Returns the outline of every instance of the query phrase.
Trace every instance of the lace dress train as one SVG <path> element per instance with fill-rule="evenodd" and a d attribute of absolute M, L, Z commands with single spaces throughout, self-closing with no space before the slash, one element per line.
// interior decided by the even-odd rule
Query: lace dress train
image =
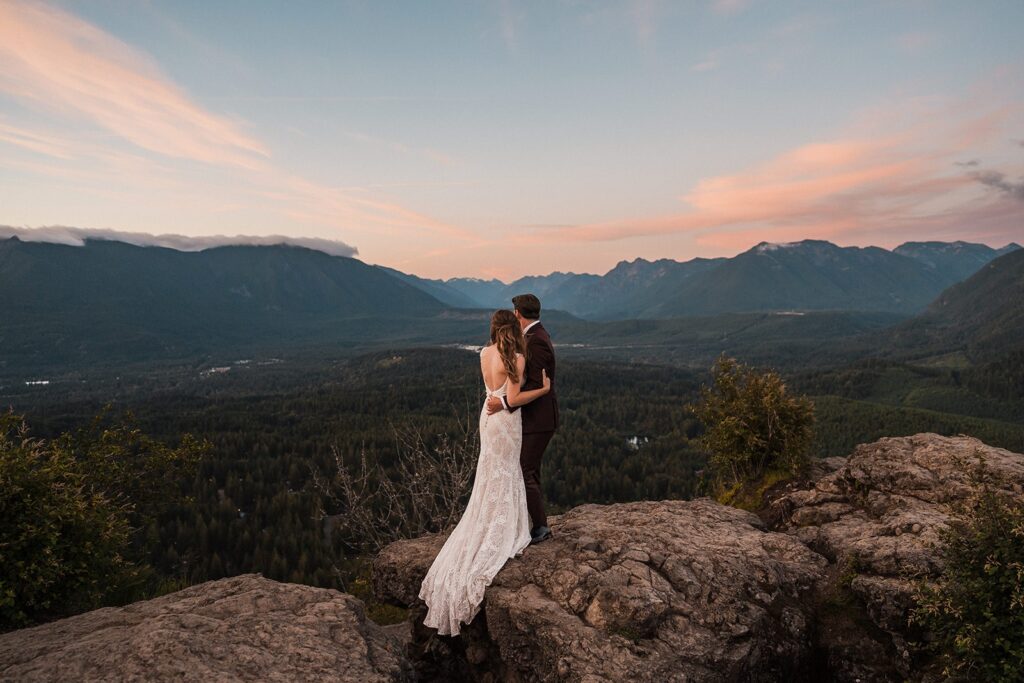
<path fill-rule="evenodd" d="M 507 560 L 520 554 L 530 544 L 530 525 L 525 496 L 525 487 L 519 460 L 522 440 L 521 412 L 502 411 L 488 416 L 485 403 L 480 416 L 480 450 L 473 487 L 465 512 L 434 561 L 421 585 L 419 596 L 429 608 L 423 623 L 444 635 L 458 635 L 462 624 L 469 624 L 478 612 L 486 589 Z M 506 390 L 503 385 L 499 390 L 488 390 L 488 396 L 503 396 Z"/>

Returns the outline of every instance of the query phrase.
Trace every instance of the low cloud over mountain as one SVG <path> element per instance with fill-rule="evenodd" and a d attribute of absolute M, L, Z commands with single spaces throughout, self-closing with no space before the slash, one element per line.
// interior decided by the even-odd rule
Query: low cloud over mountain
<path fill-rule="evenodd" d="M 16 236 L 25 242 L 45 242 L 84 247 L 84 239 L 109 240 L 123 242 L 138 246 L 158 246 L 184 251 L 200 251 L 212 247 L 232 245 L 269 245 L 286 244 L 314 249 L 333 256 L 353 257 L 358 254 L 358 249 L 341 241 L 318 238 L 296 237 L 281 235 L 235 235 L 189 236 L 171 233 L 156 235 L 140 232 L 126 232 L 108 229 L 49 226 L 31 228 L 0 225 L 0 240 Z"/>

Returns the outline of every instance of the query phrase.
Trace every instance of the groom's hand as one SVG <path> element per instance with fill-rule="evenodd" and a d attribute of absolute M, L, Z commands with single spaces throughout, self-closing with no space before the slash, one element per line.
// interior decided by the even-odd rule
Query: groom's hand
<path fill-rule="evenodd" d="M 500 398 L 492 396 L 487 399 L 486 405 L 488 414 L 494 414 L 504 409 L 504 406 Z"/>

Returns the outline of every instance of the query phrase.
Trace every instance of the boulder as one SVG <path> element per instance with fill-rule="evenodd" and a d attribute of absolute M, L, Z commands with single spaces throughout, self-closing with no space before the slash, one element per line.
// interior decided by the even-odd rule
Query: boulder
<path fill-rule="evenodd" d="M 808 597 L 828 562 L 793 536 L 766 531 L 760 519 L 753 514 L 704 500 L 585 505 L 550 519 L 554 537 L 506 563 L 487 591 L 482 611 L 458 639 L 442 637 L 421 625 L 425 607 L 416 600 L 420 583 L 445 539 L 439 535 L 391 543 L 374 562 L 374 590 L 379 598 L 414 610 L 413 656 L 424 678 L 523 681 L 771 681 L 813 678 L 812 621 Z"/>
<path fill-rule="evenodd" d="M 0 681 L 272 681 L 411 681 L 412 673 L 399 644 L 365 617 L 363 603 L 354 597 L 332 590 L 278 583 L 254 574 L 208 582 L 168 595 L 118 608 L 106 608 L 43 625 L 0 635 Z"/>
<path fill-rule="evenodd" d="M 826 639 L 823 643 L 836 680 L 898 680 L 915 677 L 919 666 L 909 637 L 914 635 L 908 624 L 915 582 L 935 577 L 941 570 L 940 531 L 949 524 L 953 506 L 979 487 L 975 474 L 980 463 L 1005 495 L 1021 498 L 1024 487 L 1024 456 L 964 436 L 950 437 L 924 433 L 911 436 L 886 438 L 858 446 L 848 458 L 831 459 L 825 473 L 805 486 L 784 493 L 773 501 L 767 515 L 773 528 L 787 533 L 828 558 L 834 564 L 821 594 L 835 605 L 820 604 Z M 850 636 L 856 630 L 829 620 L 830 606 L 839 617 L 866 616 L 857 636 Z M 840 637 L 830 642 L 827 630 L 834 627 Z"/>

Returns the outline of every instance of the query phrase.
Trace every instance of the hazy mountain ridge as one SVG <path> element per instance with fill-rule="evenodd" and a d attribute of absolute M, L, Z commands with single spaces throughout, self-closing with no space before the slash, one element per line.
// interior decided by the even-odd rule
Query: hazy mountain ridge
<path fill-rule="evenodd" d="M 327 338 L 342 328 L 355 326 L 352 320 L 368 316 L 427 317 L 444 311 L 444 305 L 419 289 L 363 261 L 291 245 L 258 246 L 244 245 L 221 246 L 193 252 L 107 240 L 87 240 L 84 246 L 22 241 L 14 237 L 0 242 L 0 317 L 4 322 L 0 337 L 3 347 L 0 366 L 50 360 L 93 362 L 103 356 L 149 358 L 164 355 L 186 355 L 201 349 L 271 342 L 284 345 L 306 338 Z"/>
<path fill-rule="evenodd" d="M 959 241 L 949 242 L 928 241 L 924 242 L 907 242 L 895 248 L 892 252 L 916 259 L 938 270 L 946 270 L 956 276 L 958 280 L 964 280 L 994 258 L 1021 249 L 1020 245 L 1011 243 L 999 249 L 994 249 L 986 245 Z"/>
<path fill-rule="evenodd" d="M 435 312 L 444 308 L 433 296 L 355 258 L 329 255 L 318 250 L 290 245 L 239 245 L 219 246 L 193 252 L 153 246 L 141 247 L 118 241 L 88 239 L 83 247 L 40 242 L 25 242 L 13 237 L 0 243 L 0 282 L 8 300 L 20 297 L 57 307 L 70 303 L 109 303 L 146 298 L 162 303 L 210 306 L 230 310 L 293 313 L 329 312 L 348 316 L 375 314 L 383 304 L 397 314 L 412 313 L 425 307 Z"/>
<path fill-rule="evenodd" d="M 895 353 L 902 355 L 912 354 L 919 356 L 963 352 L 971 361 L 990 360 L 1005 353 L 1024 351 L 1024 250 L 1014 250 L 988 263 L 969 278 L 948 288 L 920 315 L 891 329 L 888 336 Z"/>
<path fill-rule="evenodd" d="M 524 277 L 507 284 L 491 279 L 454 278 L 446 280 L 420 280 L 424 292 L 450 291 L 457 296 L 439 296 L 447 305 L 462 306 L 466 298 L 483 308 L 507 307 L 512 296 L 527 291 L 537 294 L 547 307 L 564 310 L 581 317 L 596 320 L 654 318 L 786 310 L 862 310 L 913 314 L 922 311 L 945 288 L 968 277 L 994 258 L 1021 248 L 1014 242 L 998 250 L 986 245 L 963 242 L 908 242 L 890 251 L 877 247 L 841 247 L 824 240 L 805 240 L 789 243 L 763 242 L 734 257 L 680 261 L 670 259 L 622 261 L 604 275 L 565 273 Z"/>
<path fill-rule="evenodd" d="M 456 308 L 484 308 L 484 306 L 456 287 L 444 281 L 438 280 L 432 280 L 405 273 L 389 267 L 377 266 L 383 271 L 428 294 L 445 305 Z"/>
<path fill-rule="evenodd" d="M 924 266 L 919 261 L 876 247 L 839 247 L 827 241 L 805 240 L 794 244 L 779 245 L 763 242 L 708 272 L 705 277 L 693 280 L 672 299 L 668 299 L 651 312 L 658 316 L 705 314 L 715 311 L 826 310 L 866 310 L 913 313 L 923 308 L 943 289 L 957 280 Z"/>
<path fill-rule="evenodd" d="M 998 264 L 1023 254 L 1015 244 L 998 251 L 982 245 L 931 243 L 901 245 L 902 255 L 879 248 L 847 248 L 812 240 L 781 245 L 762 243 L 731 259 L 623 261 L 605 275 L 558 273 L 506 283 L 464 278 L 438 282 L 295 245 L 231 245 L 190 252 L 107 240 L 88 240 L 84 247 L 13 239 L 0 240 L 0 368 L 20 378 L 29 369 L 174 358 L 200 358 L 261 351 L 277 354 L 312 348 L 348 353 L 384 345 L 474 344 L 484 341 L 489 310 L 509 306 L 511 295 L 531 290 L 544 300 L 545 317 L 560 342 L 585 353 L 653 362 L 690 364 L 725 349 L 771 362 L 821 356 L 830 363 L 837 354 L 851 358 L 890 353 L 935 355 L 937 349 L 979 348 L 980 337 L 995 339 L 988 347 L 1009 348 L 1023 326 L 1011 279 L 987 284 L 964 304 L 949 304 L 945 316 L 932 310 L 879 338 L 877 332 L 925 309 L 957 274 L 1002 251 Z M 957 301 L 978 284 L 965 285 L 940 301 Z M 987 319 L 985 330 L 969 321 Z M 991 312 L 1002 300 L 1008 310 Z"/>

